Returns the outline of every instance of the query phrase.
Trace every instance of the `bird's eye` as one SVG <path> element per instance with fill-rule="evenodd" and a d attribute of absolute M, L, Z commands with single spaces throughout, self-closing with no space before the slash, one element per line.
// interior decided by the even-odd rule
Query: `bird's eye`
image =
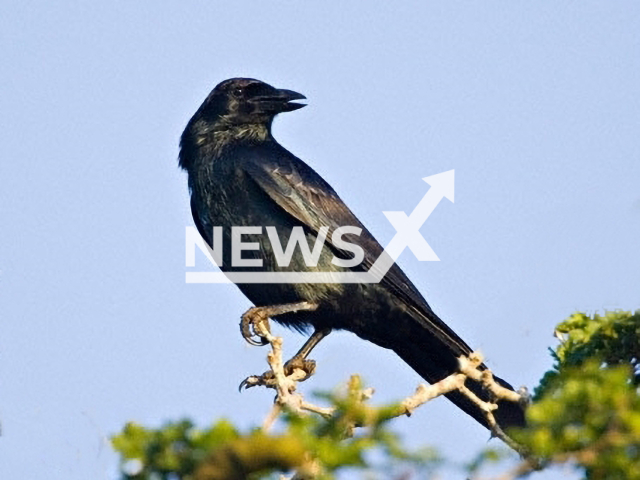
<path fill-rule="evenodd" d="M 233 89 L 232 93 L 234 97 L 238 98 L 242 96 L 243 92 L 243 88 L 241 87 L 237 87 Z"/>

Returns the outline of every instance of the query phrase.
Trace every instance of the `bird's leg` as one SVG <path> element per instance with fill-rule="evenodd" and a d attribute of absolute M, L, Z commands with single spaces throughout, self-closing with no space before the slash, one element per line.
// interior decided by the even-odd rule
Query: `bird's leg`
<path fill-rule="evenodd" d="M 314 373 L 316 365 L 316 361 L 306 359 L 315 346 L 332 331 L 329 327 L 325 329 L 316 329 L 296 354 L 284 364 L 284 372 L 286 376 L 291 376 L 297 368 L 305 373 L 305 376 L 297 381 L 303 381 L 309 378 Z M 268 371 L 259 376 L 254 375 L 247 378 L 241 383 L 239 389 L 262 385 L 274 387 L 275 377 L 273 371 Z"/>
<path fill-rule="evenodd" d="M 332 329 L 330 328 L 325 329 L 316 329 L 299 350 L 291 359 L 286 362 L 284 366 L 286 375 L 290 375 L 295 368 L 299 368 L 307 372 L 309 377 L 315 369 L 315 361 L 306 359 L 314 348 L 318 345 L 320 341 L 331 333 Z"/>
<path fill-rule="evenodd" d="M 330 328 L 326 328 L 324 329 L 316 329 L 313 334 L 309 337 L 305 343 L 294 356 L 290 361 L 296 358 L 306 359 L 311 352 L 319 343 L 323 339 L 331 333 L 332 329 Z"/>
<path fill-rule="evenodd" d="M 312 311 L 318 308 L 317 304 L 307 302 L 300 302 L 298 303 L 287 304 L 259 307 L 253 307 L 243 314 L 241 318 L 240 327 L 243 338 L 250 344 L 256 346 L 262 346 L 268 343 L 256 330 L 255 325 L 262 324 L 270 332 L 268 320 L 271 317 L 287 313 L 292 313 L 303 310 Z M 254 340 L 255 336 L 260 340 Z"/>

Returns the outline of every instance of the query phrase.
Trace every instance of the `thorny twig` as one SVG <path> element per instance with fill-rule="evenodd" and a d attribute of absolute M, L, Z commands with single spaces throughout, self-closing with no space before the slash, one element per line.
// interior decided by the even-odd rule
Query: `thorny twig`
<path fill-rule="evenodd" d="M 485 389 L 491 393 L 495 400 L 505 400 L 515 402 L 525 402 L 523 395 L 503 387 L 495 381 L 490 370 L 478 370 L 483 360 L 482 355 L 478 352 L 473 352 L 467 357 L 463 356 L 459 357 L 459 371 L 431 385 L 419 384 L 414 394 L 404 399 L 390 415 L 391 418 L 405 415 L 410 416 L 416 408 L 438 397 L 457 390 L 474 402 L 484 414 L 493 436 L 498 437 L 525 458 L 523 464 L 528 466 L 529 471 L 538 468 L 538 461 L 530 458 L 530 453 L 505 434 L 496 422 L 493 412 L 498 408 L 496 404 L 481 399 L 464 385 L 467 378 L 474 380 L 482 384 Z M 276 389 L 276 396 L 273 407 L 263 423 L 263 430 L 269 430 L 284 407 L 296 413 L 312 412 L 330 418 L 335 412 L 335 408 L 318 406 L 305 401 L 302 395 L 296 392 L 297 383 L 308 378 L 308 373 L 300 369 L 294 369 L 290 375 L 286 375 L 282 353 L 282 338 L 272 335 L 263 324 L 256 324 L 256 332 L 270 344 L 271 350 L 266 357 L 274 377 L 273 383 L 266 386 Z M 291 479 L 309 478 L 308 474 L 298 472 Z M 365 397 L 370 397 L 373 391 L 369 388 Z"/>

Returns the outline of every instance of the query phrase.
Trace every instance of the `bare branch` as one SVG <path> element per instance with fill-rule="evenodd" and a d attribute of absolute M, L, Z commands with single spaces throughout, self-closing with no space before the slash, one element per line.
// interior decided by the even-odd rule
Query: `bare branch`
<path fill-rule="evenodd" d="M 530 453 L 505 434 L 495 420 L 494 412 L 499 406 L 494 402 L 501 400 L 516 402 L 523 402 L 526 398 L 521 394 L 501 386 L 495 381 L 491 371 L 478 369 L 484 360 L 479 352 L 474 352 L 467 357 L 461 356 L 459 360 L 459 371 L 431 385 L 419 384 L 413 395 L 406 398 L 395 407 L 385 412 L 385 418 L 392 418 L 404 415 L 409 416 L 420 406 L 440 396 L 456 390 L 469 398 L 484 414 L 493 436 L 498 437 L 513 449 L 526 459 L 512 472 L 503 478 L 517 478 L 539 467 L 539 462 L 531 458 Z M 322 407 L 305 401 L 302 395 L 296 392 L 297 383 L 310 377 L 308 372 L 296 367 L 288 376 L 285 371 L 282 350 L 282 338 L 272 335 L 266 322 L 254 324 L 255 331 L 270 344 L 271 350 L 267 355 L 267 360 L 273 374 L 273 380 L 263 385 L 277 390 L 273 408 L 263 422 L 264 431 L 270 429 L 284 407 L 301 415 L 307 411 L 329 418 L 336 412 L 334 407 Z M 493 397 L 493 402 L 484 401 L 464 385 L 467 379 L 471 379 L 482 384 Z M 310 472 L 321 468 L 311 459 L 306 463 L 310 469 L 301 469 L 291 479 L 314 478 Z M 361 392 L 361 401 L 366 402 L 373 394 L 373 389 L 366 389 Z M 345 436 L 356 427 L 362 425 L 349 425 Z"/>

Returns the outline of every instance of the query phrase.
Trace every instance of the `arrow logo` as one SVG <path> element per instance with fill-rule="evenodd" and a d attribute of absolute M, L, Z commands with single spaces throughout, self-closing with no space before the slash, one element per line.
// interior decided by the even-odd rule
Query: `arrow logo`
<path fill-rule="evenodd" d="M 445 197 L 454 203 L 454 169 L 442 173 L 423 178 L 431 187 L 408 217 L 404 211 L 395 211 L 383 212 L 397 232 L 385 249 L 383 253 L 376 261 L 369 272 L 381 280 L 395 262 L 406 247 L 410 249 L 419 261 L 439 261 L 438 257 L 419 231 L 428 218 L 440 202 Z"/>

